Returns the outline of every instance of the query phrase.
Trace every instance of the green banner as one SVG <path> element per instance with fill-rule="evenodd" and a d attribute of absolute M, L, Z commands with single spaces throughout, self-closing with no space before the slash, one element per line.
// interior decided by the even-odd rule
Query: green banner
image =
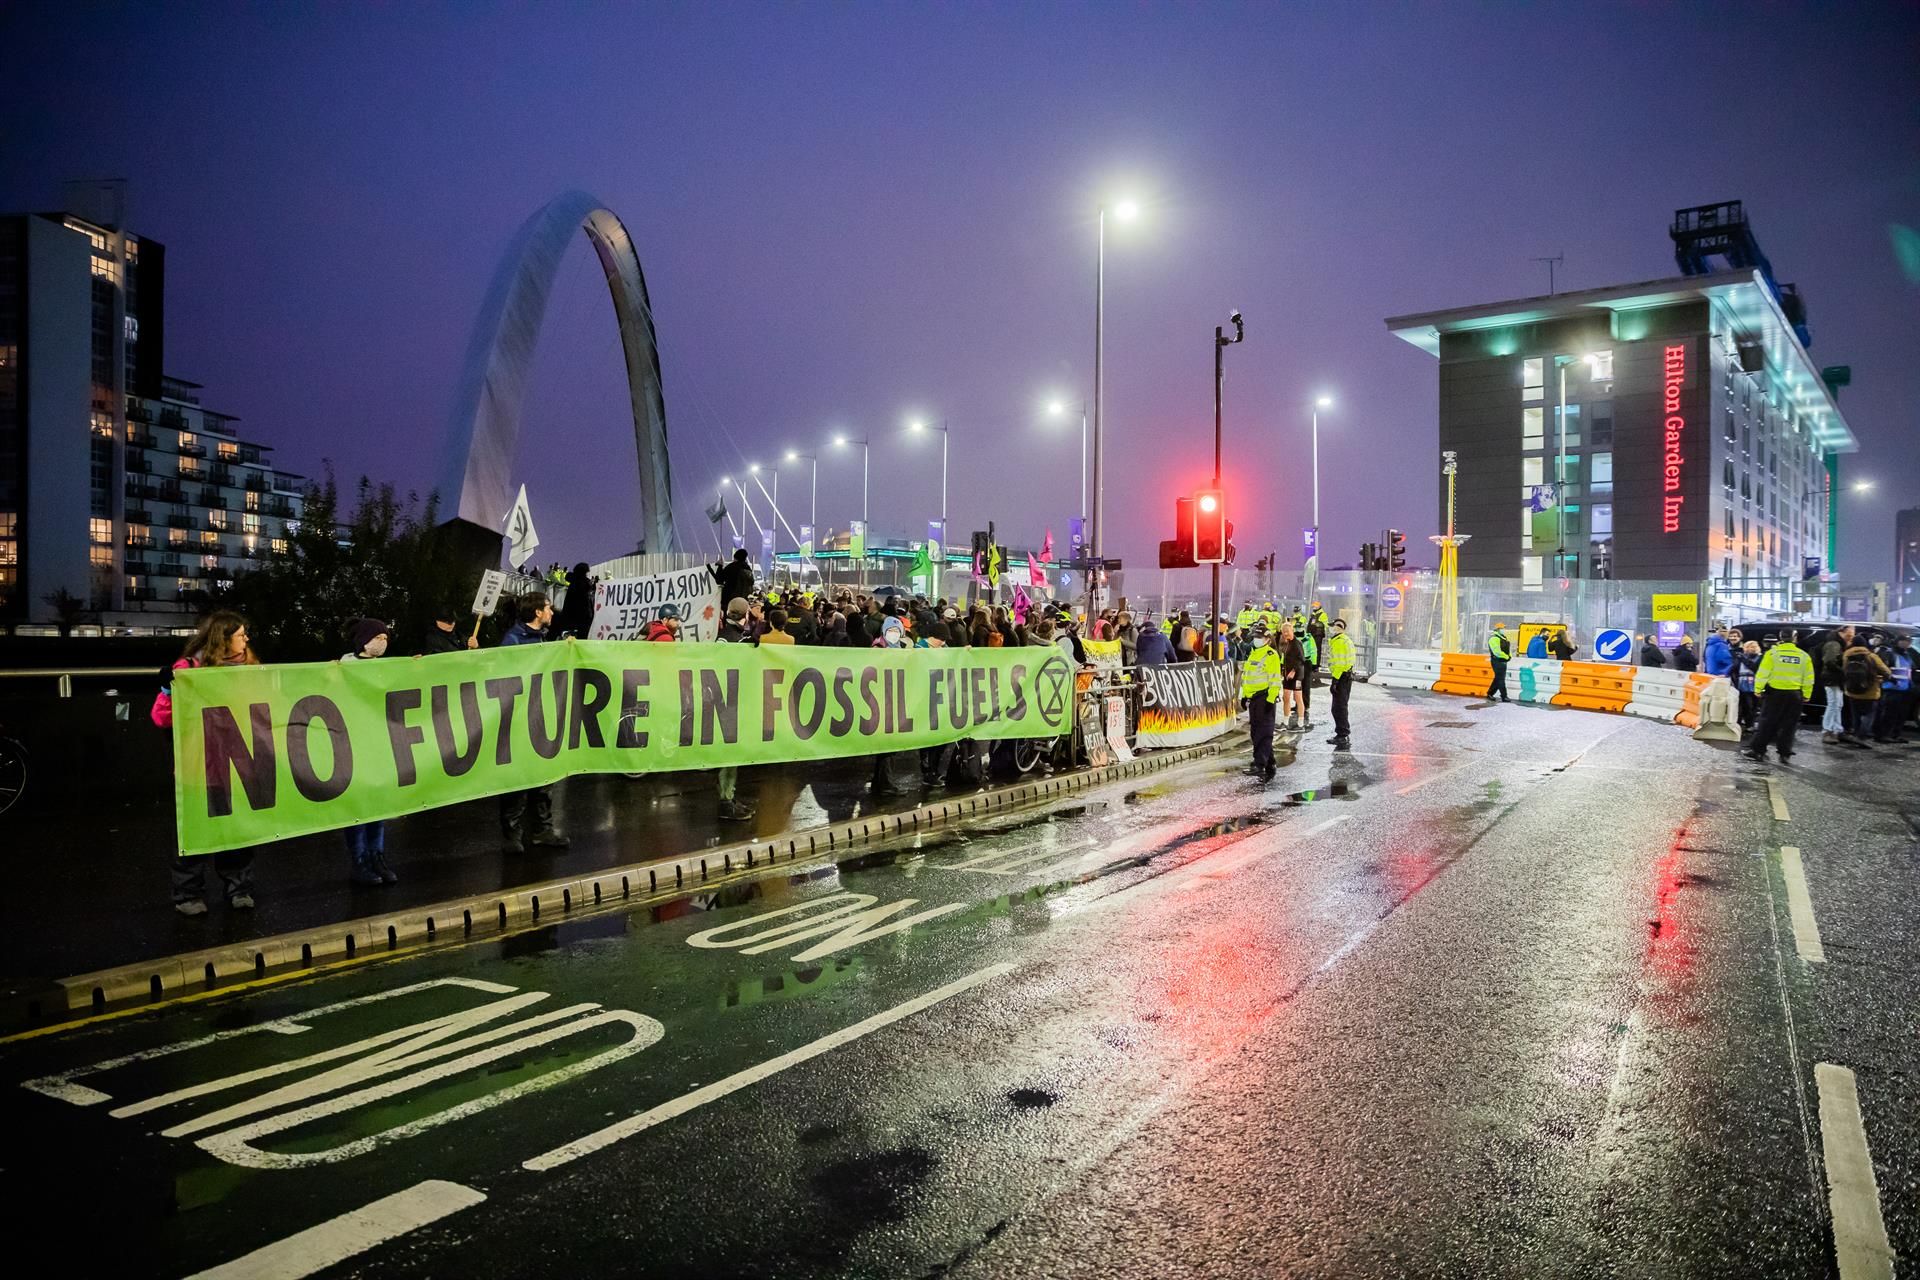
<path fill-rule="evenodd" d="M 903 650 L 569 641 L 415 658 L 179 670 L 173 683 L 178 839 L 182 853 L 201 854 L 357 824 L 545 784 L 579 773 L 685 770 L 889 753 L 959 740 L 1052 737 L 1068 731 L 1073 683 L 1071 665 L 1056 648 Z"/>

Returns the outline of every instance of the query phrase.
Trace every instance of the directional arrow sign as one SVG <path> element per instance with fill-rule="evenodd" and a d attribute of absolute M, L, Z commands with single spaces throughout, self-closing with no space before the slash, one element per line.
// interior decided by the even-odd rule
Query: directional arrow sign
<path fill-rule="evenodd" d="M 1631 661 L 1634 638 L 1630 632 L 1618 629 L 1606 629 L 1597 634 L 1594 644 L 1594 653 L 1598 661 L 1626 664 Z"/>

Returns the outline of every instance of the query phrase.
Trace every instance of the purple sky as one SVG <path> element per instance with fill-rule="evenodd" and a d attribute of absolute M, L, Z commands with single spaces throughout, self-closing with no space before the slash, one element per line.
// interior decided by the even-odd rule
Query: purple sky
<path fill-rule="evenodd" d="M 1818 361 L 1854 367 L 1843 405 L 1864 447 L 1842 473 L 1879 482 L 1869 498 L 1847 497 L 1841 567 L 1850 577 L 1890 576 L 1893 509 L 1920 502 L 1920 287 L 1899 269 L 1888 227 L 1920 221 L 1920 7 L 1641 6 L 793 5 L 480 6 L 8 6 L 0 18 L 0 209 L 49 207 L 66 177 L 128 177 L 134 229 L 169 245 L 169 364 L 294 468 L 433 485 L 459 360 L 490 272 L 514 227 L 564 187 L 594 191 L 627 222 L 639 247 L 658 315 L 682 538 L 710 549 L 701 507 L 720 472 L 824 442 L 835 428 L 871 432 L 875 533 L 919 534 L 938 507 L 938 447 L 901 430 L 912 412 L 951 422 L 953 528 L 996 522 L 1014 543 L 1064 529 L 1077 500 L 1078 427 L 1041 416 L 1049 394 L 1079 403 L 1090 390 L 1094 207 L 1105 194 L 1137 193 L 1148 216 L 1108 235 L 1109 551 L 1148 564 L 1174 498 L 1209 471 L 1211 331 L 1235 306 L 1247 314 L 1247 343 L 1229 353 L 1227 461 L 1244 564 L 1274 546 L 1292 563 L 1309 513 L 1307 403 L 1324 390 L 1322 495 L 1327 561 L 1342 564 L 1385 524 L 1407 528 L 1419 559 L 1435 526 L 1434 360 L 1386 333 L 1384 316 L 1544 292 L 1539 255 L 1565 253 L 1564 289 L 1674 275 L 1666 224 L 1675 207 L 1741 198 L 1776 269 L 1808 298 Z M 520 459 L 548 559 L 596 558 L 629 549 L 638 490 L 612 309 L 583 240 L 563 267 L 544 332 Z M 858 454 L 821 457 L 819 523 L 841 528 L 860 503 Z M 801 523 L 806 471 L 788 467 L 782 505 Z"/>

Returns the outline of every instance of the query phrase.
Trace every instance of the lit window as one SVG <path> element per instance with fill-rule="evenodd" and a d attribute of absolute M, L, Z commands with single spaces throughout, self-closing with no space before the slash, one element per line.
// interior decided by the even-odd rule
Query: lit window
<path fill-rule="evenodd" d="M 274 555 L 285 555 L 288 551 L 288 544 L 286 540 L 282 538 L 276 538 L 271 540 L 271 549 Z"/>
<path fill-rule="evenodd" d="M 230 461 L 239 458 L 239 446 L 231 441 L 223 441 L 218 444 L 218 454 L 221 459 Z"/>
<path fill-rule="evenodd" d="M 1526 457 L 1522 459 L 1523 477 L 1523 488 L 1528 490 L 1544 482 L 1544 460 L 1540 457 Z"/>
<path fill-rule="evenodd" d="M 243 514 L 243 530 L 248 534 L 258 534 L 261 530 L 261 518 L 258 514 L 250 513 Z"/>
<path fill-rule="evenodd" d="M 111 519 L 94 518 L 89 521 L 89 530 L 90 542 L 95 545 L 110 545 L 113 537 L 113 528 Z"/>
<path fill-rule="evenodd" d="M 1591 509 L 1591 531 L 1596 541 L 1612 533 L 1612 504 L 1596 504 Z"/>
<path fill-rule="evenodd" d="M 114 433 L 112 414 L 95 410 L 91 415 L 91 428 L 93 436 L 109 439 L 113 439 Z"/>
<path fill-rule="evenodd" d="M 1590 474 L 1591 482 L 1594 486 L 1611 485 L 1613 480 L 1612 469 L 1612 456 L 1610 452 L 1596 452 L 1590 456 Z"/>
<path fill-rule="evenodd" d="M 1539 449 L 1543 447 L 1544 427 L 1544 409 L 1538 406 L 1522 408 L 1523 449 Z"/>
<path fill-rule="evenodd" d="M 1544 358 L 1530 358 L 1522 361 L 1523 381 L 1523 400 L 1528 401 L 1542 399 L 1544 384 Z"/>
<path fill-rule="evenodd" d="M 111 547 L 94 546 L 89 549 L 90 563 L 93 567 L 112 567 L 114 563 L 114 553 Z"/>
<path fill-rule="evenodd" d="M 1614 377 L 1614 354 L 1610 351 L 1589 354 L 1586 361 L 1593 380 L 1611 382 Z"/>
<path fill-rule="evenodd" d="M 1543 557 L 1535 555 L 1522 556 L 1521 562 L 1523 586 L 1538 588 L 1542 584 L 1543 568 Z"/>
<path fill-rule="evenodd" d="M 178 435 L 178 446 L 180 450 L 185 451 L 197 447 L 197 440 L 193 432 L 181 431 Z"/>
<path fill-rule="evenodd" d="M 1523 550 L 1532 548 L 1533 511 L 1531 505 L 1522 505 L 1521 510 L 1521 546 Z"/>

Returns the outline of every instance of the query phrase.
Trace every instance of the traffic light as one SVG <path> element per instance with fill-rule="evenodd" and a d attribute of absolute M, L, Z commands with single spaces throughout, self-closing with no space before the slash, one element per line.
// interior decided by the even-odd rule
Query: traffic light
<path fill-rule="evenodd" d="M 1375 567 L 1376 555 L 1375 543 L 1367 542 L 1362 544 L 1359 555 L 1358 564 L 1362 570 L 1370 570 Z"/>
<path fill-rule="evenodd" d="M 1230 527 L 1226 519 L 1224 490 L 1209 488 L 1195 491 L 1192 504 L 1193 522 L 1193 559 L 1199 563 L 1224 563 L 1227 559 L 1228 531 Z"/>
<path fill-rule="evenodd" d="M 1196 568 L 1194 553 L 1195 529 L 1194 502 L 1192 498 L 1182 497 L 1176 499 L 1176 527 L 1174 539 L 1160 542 L 1160 567 L 1164 569 Z"/>
<path fill-rule="evenodd" d="M 1397 529 L 1393 529 L 1389 531 L 1388 561 L 1387 568 L 1392 571 L 1398 571 L 1406 566 L 1406 542 L 1405 535 Z"/>
<path fill-rule="evenodd" d="M 1222 564 L 1226 566 L 1234 565 L 1237 549 L 1233 541 L 1234 529 L 1232 521 L 1228 520 L 1224 522 L 1224 534 L 1225 546 Z"/>

